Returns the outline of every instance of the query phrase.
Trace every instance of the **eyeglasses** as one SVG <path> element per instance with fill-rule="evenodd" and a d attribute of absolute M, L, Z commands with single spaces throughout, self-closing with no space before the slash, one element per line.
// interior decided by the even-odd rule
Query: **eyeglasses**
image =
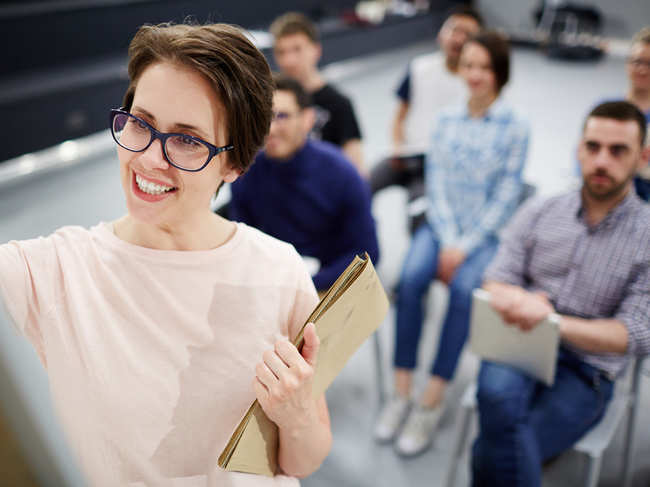
<path fill-rule="evenodd" d="M 281 111 L 277 112 L 273 112 L 272 120 L 281 123 L 283 123 L 287 121 L 295 116 L 297 116 L 299 112 L 297 113 L 292 113 Z"/>
<path fill-rule="evenodd" d="M 645 67 L 646 69 L 650 69 L 650 60 L 646 60 L 639 58 L 629 58 L 627 61 L 630 65 L 636 69 L 641 69 L 639 68 Z"/>
<path fill-rule="evenodd" d="M 120 109 L 111 109 L 110 114 L 110 123 L 112 136 L 118 145 L 132 152 L 143 152 L 158 138 L 161 142 L 164 157 L 169 164 L 184 171 L 197 172 L 205 168 L 214 156 L 225 151 L 231 151 L 235 147 L 231 144 L 219 148 L 197 137 L 181 133 L 162 133 L 140 118 Z"/>

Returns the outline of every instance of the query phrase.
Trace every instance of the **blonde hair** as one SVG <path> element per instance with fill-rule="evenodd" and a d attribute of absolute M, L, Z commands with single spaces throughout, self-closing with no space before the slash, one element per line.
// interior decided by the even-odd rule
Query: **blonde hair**
<path fill-rule="evenodd" d="M 632 43 L 634 44 L 639 43 L 643 43 L 650 44 L 650 26 L 647 26 L 643 28 L 634 36 Z"/>

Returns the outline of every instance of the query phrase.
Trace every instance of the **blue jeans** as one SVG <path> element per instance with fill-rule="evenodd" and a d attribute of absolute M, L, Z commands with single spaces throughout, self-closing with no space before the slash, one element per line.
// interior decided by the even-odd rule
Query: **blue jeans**
<path fill-rule="evenodd" d="M 602 417 L 612 396 L 613 382 L 607 379 L 600 371 L 581 361 L 572 353 L 564 349 L 560 349 L 554 385 L 550 388 L 512 367 L 486 361 L 482 362 L 479 374 L 477 396 L 479 411 L 479 435 L 473 446 L 472 457 L 473 487 L 491 486 L 528 487 L 540 487 L 542 464 L 570 448 Z"/>
<path fill-rule="evenodd" d="M 397 311 L 394 365 L 399 368 L 414 369 L 416 365 L 417 350 L 421 333 L 424 312 L 423 299 L 437 272 L 440 244 L 429 224 L 422 224 L 414 235 L 403 267 L 397 294 Z M 439 376 L 449 381 L 453 378 L 459 357 L 468 334 L 471 304 L 471 293 L 474 288 L 480 287 L 484 270 L 496 252 L 498 242 L 496 238 L 490 238 L 468 256 L 456 271 L 449 286 L 449 302 L 439 341 L 437 354 L 431 369 L 431 374 Z"/>

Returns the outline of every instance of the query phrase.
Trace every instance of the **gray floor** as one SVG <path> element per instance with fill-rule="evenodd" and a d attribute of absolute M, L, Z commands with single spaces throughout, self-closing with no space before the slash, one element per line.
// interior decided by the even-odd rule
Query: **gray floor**
<path fill-rule="evenodd" d="M 336 486 L 412 486 L 441 484 L 450 455 L 451 442 L 457 425 L 456 410 L 459 394 L 476 372 L 477 360 L 467 352 L 463 355 L 457 377 L 448 395 L 448 406 L 432 449 L 418 458 L 407 460 L 397 457 L 391 447 L 376 445 L 370 436 L 378 407 L 372 343 L 368 341 L 352 359 L 328 392 L 334 435 L 334 448 L 321 469 L 302 483 L 305 487 Z M 534 51 L 517 50 L 514 55 L 512 81 L 505 94 L 530 120 L 533 136 L 525 178 L 538 186 L 540 194 L 553 194 L 575 184 L 574 167 L 576 142 L 584 115 L 595 102 L 621 93 L 625 84 L 623 60 L 608 58 L 596 64 L 574 64 L 549 60 Z M 116 159 L 111 155 L 81 166 L 0 191 L 0 243 L 12 238 L 25 238 L 47 233 L 64 224 L 93 225 L 96 221 L 117 218 L 124 210 Z M 327 74 L 354 99 L 364 134 L 365 153 L 370 166 L 389 149 L 389 126 L 395 105 L 393 91 L 410 58 L 429 49 L 429 45 L 421 44 L 380 55 L 328 67 Z M 30 377 L 18 388 L 27 408 L 37 417 L 38 426 L 47 432 L 45 441 L 60 464 L 66 465 L 63 477 L 67 485 L 80 485 L 60 441 L 61 437 L 51 413 L 46 380 L 34 355 L 25 344 L 11 337 L 5 326 L 0 326 L 0 357 L 7 363 L 20 364 L 22 377 Z M 398 189 L 388 189 L 376 198 L 373 208 L 378 225 L 382 254 L 379 272 L 387 287 L 394 286 L 408 242 L 404 212 L 405 195 Z M 650 487 L 650 411 L 650 381 L 645 375 L 642 385 L 641 411 L 636 434 L 637 446 L 634 457 L 636 487 Z M 435 285 L 429 299 L 429 315 L 421 349 L 421 364 L 429 365 L 435 346 L 440 318 L 444 311 L 445 289 Z M 571 453 L 558 459 L 548 470 L 545 485 L 569 486 L 579 484 L 582 459 Z M 621 445 L 619 434 L 612 447 L 605 453 L 600 487 L 618 485 Z M 388 375 L 393 329 L 392 310 L 379 332 L 384 349 L 383 368 Z M 457 485 L 467 485 L 468 475 L 464 458 Z M 422 384 L 425 375 L 418 375 L 417 383 Z"/>

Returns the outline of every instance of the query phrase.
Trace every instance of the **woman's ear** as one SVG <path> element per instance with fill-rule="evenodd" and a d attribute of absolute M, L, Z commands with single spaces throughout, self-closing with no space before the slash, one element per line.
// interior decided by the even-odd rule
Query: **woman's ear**
<path fill-rule="evenodd" d="M 222 174 L 222 178 L 224 182 L 231 183 L 235 181 L 242 173 L 241 169 L 233 168 L 229 166 L 228 166 L 226 167 L 225 167 Z"/>

